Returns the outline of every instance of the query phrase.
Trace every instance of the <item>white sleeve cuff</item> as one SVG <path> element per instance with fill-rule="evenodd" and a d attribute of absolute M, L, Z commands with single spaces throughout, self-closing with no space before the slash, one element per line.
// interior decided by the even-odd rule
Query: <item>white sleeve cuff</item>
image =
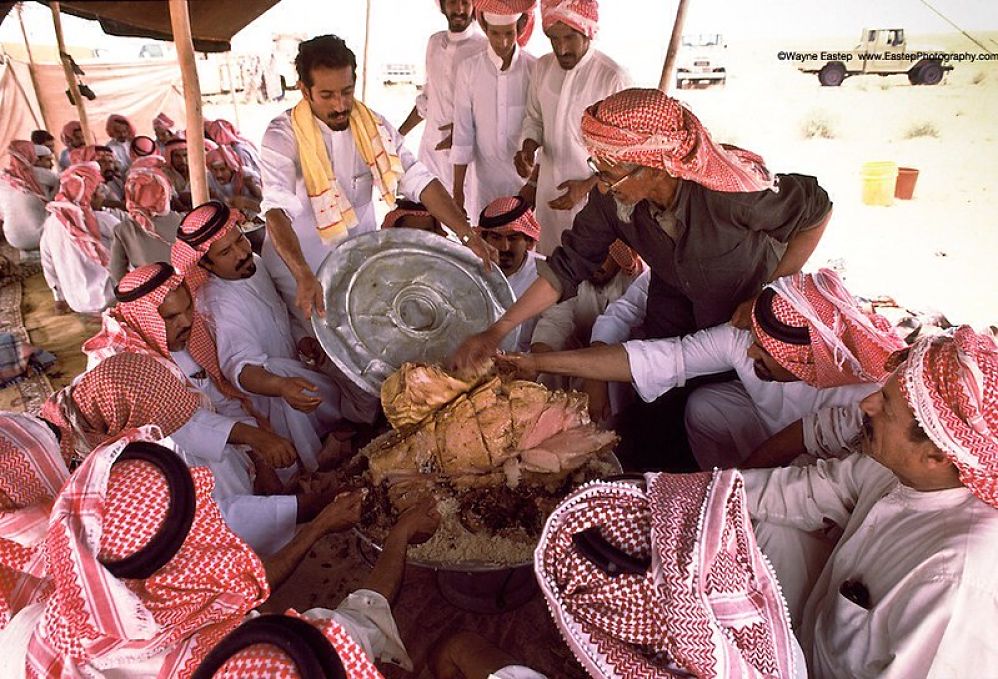
<path fill-rule="evenodd" d="M 454 165 L 467 165 L 471 163 L 473 159 L 473 146 L 469 145 L 453 145 L 450 150 L 450 162 Z"/>
<path fill-rule="evenodd" d="M 624 343 L 632 376 L 632 383 L 640 397 L 646 402 L 652 402 L 667 391 L 685 385 L 685 374 L 681 342 L 678 338 L 651 340 L 637 340 Z"/>

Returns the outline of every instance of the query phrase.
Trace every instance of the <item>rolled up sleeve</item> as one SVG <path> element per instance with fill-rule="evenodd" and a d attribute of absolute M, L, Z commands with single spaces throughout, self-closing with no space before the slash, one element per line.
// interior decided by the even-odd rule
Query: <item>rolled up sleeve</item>
<path fill-rule="evenodd" d="M 263 196 L 260 209 L 261 215 L 272 209 L 284 210 L 293 220 L 304 208 L 296 193 L 297 180 L 300 174 L 297 163 L 298 153 L 289 119 L 283 116 L 272 121 L 265 133 L 261 145 L 260 164 Z"/>
<path fill-rule="evenodd" d="M 643 324 L 646 316 L 648 294 L 651 272 L 647 268 L 628 288 L 625 294 L 609 305 L 604 313 L 595 320 L 590 339 L 591 343 L 615 344 L 624 342 L 631 337 L 633 330 Z"/>
<path fill-rule="evenodd" d="M 798 233 L 817 226 L 833 207 L 827 192 L 818 183 L 816 177 L 794 174 L 778 175 L 778 192 L 767 191 L 745 194 L 748 198 L 739 205 L 735 218 L 746 228 L 753 231 L 765 232 L 769 237 L 786 244 Z"/>
<path fill-rule="evenodd" d="M 450 160 L 455 165 L 465 165 L 470 164 L 473 158 L 475 139 L 475 125 L 472 101 L 472 88 L 471 67 L 472 61 L 465 61 L 457 69 L 454 108 L 454 121 L 452 145 L 450 152 Z"/>

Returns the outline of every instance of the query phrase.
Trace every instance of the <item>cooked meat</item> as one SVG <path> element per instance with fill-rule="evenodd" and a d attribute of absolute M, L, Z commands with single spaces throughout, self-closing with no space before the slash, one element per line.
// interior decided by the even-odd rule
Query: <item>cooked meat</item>
<path fill-rule="evenodd" d="M 435 417 L 437 424 L 436 428 L 437 456 L 441 469 L 445 474 L 454 475 L 465 473 L 483 473 L 490 470 L 492 465 L 472 403 L 467 397 L 462 395 L 446 407 Z"/>
<path fill-rule="evenodd" d="M 405 363 L 401 368 L 386 379 L 381 388 L 381 402 L 387 419 L 396 430 L 417 424 L 459 395 L 464 394 L 479 382 L 481 378 L 475 377 L 468 381 L 458 379 L 450 375 L 438 366 L 409 363 Z"/>
<path fill-rule="evenodd" d="M 618 440 L 613 432 L 600 431 L 592 423 L 556 433 L 531 449 L 523 451 L 520 456 L 526 470 L 540 472 L 553 472 L 568 471 L 578 468 L 594 455 L 612 446 Z"/>

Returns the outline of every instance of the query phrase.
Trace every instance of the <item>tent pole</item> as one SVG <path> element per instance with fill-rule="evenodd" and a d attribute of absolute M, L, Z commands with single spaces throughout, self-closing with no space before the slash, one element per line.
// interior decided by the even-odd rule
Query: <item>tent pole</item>
<path fill-rule="evenodd" d="M 231 65 L 231 50 L 226 53 L 225 61 L 228 79 L 230 87 L 230 92 L 234 114 L 234 122 L 237 129 L 241 129 L 239 113 L 239 108 L 236 95 L 236 85 L 233 77 L 233 73 Z"/>
<path fill-rule="evenodd" d="M 22 6 L 19 2 L 16 8 L 21 31 L 28 58 L 29 74 L 34 92 L 34 96 L 40 112 L 45 129 L 51 132 L 51 125 L 43 102 L 39 94 L 40 89 L 37 80 L 33 55 L 23 19 Z"/>
<path fill-rule="evenodd" d="M 366 5 L 365 34 L 362 73 L 362 100 L 367 101 L 368 66 L 368 62 L 370 37 L 370 27 L 372 0 L 367 0 Z"/>
<path fill-rule="evenodd" d="M 186 136 L 192 201 L 195 206 L 205 203 L 209 197 L 205 156 L 204 129 L 202 112 L 201 93 L 196 67 L 195 56 L 191 33 L 189 10 L 187 0 L 169 0 L 172 32 L 181 71 L 184 93 L 186 117 Z"/>
<path fill-rule="evenodd" d="M 84 139 L 91 143 L 96 143 L 96 138 L 91 132 L 84 105 L 65 45 L 61 23 L 60 2 L 51 2 L 50 4 L 60 57 L 67 82 L 71 95 L 75 102 Z"/>
<path fill-rule="evenodd" d="M 688 0 L 678 0 L 676 15 L 663 69 L 661 75 L 658 89 L 667 93 L 674 71 L 676 58 L 680 45 L 683 28 L 688 2 Z"/>

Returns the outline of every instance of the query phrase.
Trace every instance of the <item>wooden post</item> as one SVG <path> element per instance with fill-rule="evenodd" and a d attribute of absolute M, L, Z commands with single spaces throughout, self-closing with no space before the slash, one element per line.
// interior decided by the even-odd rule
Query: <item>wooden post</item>
<path fill-rule="evenodd" d="M 239 110 L 236 94 L 236 85 L 233 77 L 233 73 L 231 65 L 231 50 L 226 53 L 225 62 L 230 89 L 230 93 L 234 112 L 234 123 L 237 130 L 241 127 L 240 123 Z"/>
<path fill-rule="evenodd" d="M 44 127 L 51 133 L 53 132 L 51 122 L 48 117 L 44 103 L 40 94 L 40 89 L 35 71 L 35 64 L 33 59 L 33 55 L 23 19 L 22 10 L 22 6 L 19 2 L 16 7 L 20 27 L 28 58 L 29 73 L 34 92 L 34 96 L 37 103 Z"/>
<path fill-rule="evenodd" d="M 192 200 L 194 207 L 208 201 L 209 195 L 205 155 L 204 132 L 200 86 L 196 68 L 195 56 L 191 33 L 189 11 L 187 0 L 169 0 L 172 32 L 181 71 L 186 113 L 186 137 L 188 153 L 188 162 Z"/>
<path fill-rule="evenodd" d="M 674 72 L 676 59 L 681 42 L 681 38 L 684 24 L 688 0 L 678 0 L 676 15 L 663 69 L 660 77 L 659 88 L 662 92 L 667 92 Z"/>
<path fill-rule="evenodd" d="M 69 89 L 76 106 L 84 138 L 88 143 L 95 144 L 97 140 L 91 132 L 82 97 L 77 84 L 76 76 L 73 72 L 70 58 L 66 50 L 61 23 L 60 2 L 51 2 L 50 4 L 60 57 Z"/>
<path fill-rule="evenodd" d="M 372 0 L 367 0 L 366 5 L 365 34 L 362 73 L 362 100 L 366 102 L 367 98 L 368 66 L 370 35 L 370 27 L 372 4 Z"/>

